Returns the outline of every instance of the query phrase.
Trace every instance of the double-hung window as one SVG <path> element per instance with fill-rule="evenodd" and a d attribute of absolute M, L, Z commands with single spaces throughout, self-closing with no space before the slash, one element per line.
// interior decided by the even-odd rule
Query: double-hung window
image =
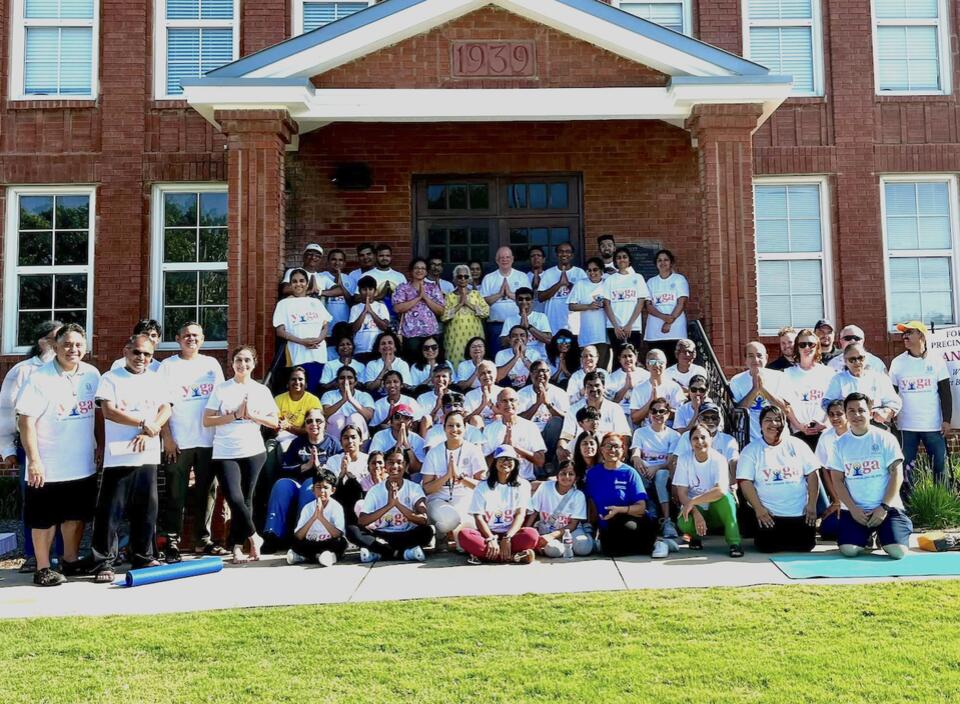
<path fill-rule="evenodd" d="M 825 179 L 818 177 L 802 177 L 754 179 L 759 319 L 760 334 L 775 334 L 781 328 L 787 326 L 812 328 L 819 319 L 832 319 L 832 297 L 831 292 L 827 187 Z"/>
<path fill-rule="evenodd" d="M 181 79 L 198 77 L 238 58 L 239 44 L 238 0 L 157 0 L 155 28 L 155 94 L 157 98 L 175 98 L 183 93 Z"/>
<path fill-rule="evenodd" d="M 648 0 L 644 2 L 636 2 L 632 0 L 615 0 L 614 5 L 627 12 L 682 34 L 692 35 L 691 0 Z"/>
<path fill-rule="evenodd" d="M 957 191 L 953 175 L 911 176 L 886 176 L 881 179 L 882 213 L 886 259 L 888 325 L 891 329 L 898 323 L 910 320 L 946 325 L 956 323 L 956 293 Z"/>
<path fill-rule="evenodd" d="M 93 319 L 92 311 L 95 193 L 93 187 L 31 187 L 10 187 L 7 192 L 3 312 L 3 354 L 24 353 L 35 342 L 34 331 L 39 323 L 54 319 L 82 325 L 90 336 Z"/>
<path fill-rule="evenodd" d="M 227 264 L 228 242 L 227 217 L 227 188 L 225 184 L 174 184 L 154 186 L 152 199 L 151 316 L 162 322 L 164 333 L 162 347 L 175 348 L 174 340 L 178 330 L 186 322 L 194 321 L 202 324 L 208 346 L 225 347 L 227 339 Z"/>
<path fill-rule="evenodd" d="M 746 29 L 744 33 L 744 55 L 751 60 L 767 67 L 774 74 L 792 75 L 793 79 L 792 96 L 818 96 L 823 94 L 822 61 L 822 44 L 820 14 L 820 0 L 743 0 Z"/>
<path fill-rule="evenodd" d="M 97 0 L 12 0 L 13 31 L 11 47 L 11 79 L 10 94 L 13 99 L 95 99 L 97 90 L 98 38 L 99 12 Z"/>
<path fill-rule="evenodd" d="M 950 92 L 950 77 L 951 69 L 946 4 L 944 0 L 874 0 L 874 51 L 876 86 L 878 94 L 946 94 Z"/>
<path fill-rule="evenodd" d="M 376 0 L 293 0 L 292 14 L 293 34 L 296 35 L 311 31 L 360 11 L 375 3 Z"/>

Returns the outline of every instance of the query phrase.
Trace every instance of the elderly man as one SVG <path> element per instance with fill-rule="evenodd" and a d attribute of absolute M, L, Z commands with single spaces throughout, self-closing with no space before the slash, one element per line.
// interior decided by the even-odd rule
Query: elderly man
<path fill-rule="evenodd" d="M 675 349 L 677 364 L 667 367 L 666 375 L 678 383 L 686 390 L 689 386 L 692 376 L 701 375 L 710 379 L 707 370 L 702 366 L 695 363 L 697 353 L 696 346 L 693 340 L 684 338 L 677 341 Z"/>
<path fill-rule="evenodd" d="M 759 441 L 762 437 L 759 418 L 761 410 L 770 404 L 781 408 L 793 424 L 797 423 L 790 406 L 795 396 L 795 391 L 790 381 L 782 372 L 766 368 L 767 354 L 764 345 L 759 342 L 750 342 L 745 347 L 745 362 L 746 370 L 734 376 L 730 382 L 730 389 L 734 399 L 738 406 L 748 411 L 750 422 L 750 442 Z"/>
<path fill-rule="evenodd" d="M 547 447 L 547 460 L 552 464 L 555 458 L 557 442 L 562 428 L 564 416 L 570 408 L 567 394 L 561 388 L 549 383 L 550 373 L 549 364 L 543 360 L 537 360 L 530 367 L 530 384 L 519 392 L 520 415 L 536 425 Z"/>
<path fill-rule="evenodd" d="M 426 454 L 424 439 L 413 430 L 414 411 L 408 404 L 400 403 L 394 407 L 389 426 L 378 432 L 372 437 L 369 448 L 370 452 L 379 451 L 384 453 L 396 447 L 402 450 L 408 469 L 411 474 L 419 472 Z"/>
<path fill-rule="evenodd" d="M 311 243 L 304 248 L 302 256 L 302 265 L 299 267 L 291 267 L 286 270 L 282 280 L 283 285 L 282 296 L 289 296 L 292 292 L 292 288 L 290 284 L 291 275 L 295 269 L 300 268 L 304 269 L 308 274 L 308 295 L 316 295 L 321 289 L 319 278 L 323 253 L 323 249 L 319 244 Z"/>
<path fill-rule="evenodd" d="M 510 348 L 500 350 L 495 357 L 494 362 L 497 366 L 497 381 L 503 385 L 508 385 L 518 390 L 524 387 L 528 383 L 530 365 L 542 357 L 528 346 L 528 333 L 522 326 L 516 325 L 510 331 Z"/>
<path fill-rule="evenodd" d="M 543 312 L 537 312 L 534 307 L 534 292 L 529 288 L 524 286 L 516 290 L 515 297 L 518 313 L 505 321 L 500 332 L 500 339 L 501 349 L 506 349 L 510 347 L 510 333 L 514 326 L 521 326 L 528 332 L 528 348 L 534 351 L 542 358 L 547 357 L 545 344 L 550 342 L 553 329 L 547 317 Z"/>
<path fill-rule="evenodd" d="M 865 336 L 864 331 L 856 325 L 848 325 L 842 329 L 838 341 L 841 352 L 852 343 L 863 343 Z M 884 362 L 878 357 L 864 350 L 864 354 L 866 359 L 864 368 L 886 374 L 887 368 Z M 828 366 L 838 372 L 844 371 L 845 365 L 842 353 L 830 360 Z"/>
<path fill-rule="evenodd" d="M 796 361 L 794 357 L 794 343 L 797 336 L 797 330 L 790 326 L 781 328 L 778 332 L 778 339 L 780 351 L 780 356 L 767 364 L 767 368 L 779 371 L 784 371 L 794 365 Z"/>
<path fill-rule="evenodd" d="M 513 389 L 503 389 L 498 393 L 496 405 L 499 418 L 485 427 L 483 451 L 492 465 L 493 453 L 501 445 L 511 445 L 518 455 L 520 463 L 520 477 L 530 482 L 543 477 L 543 469 L 546 457 L 546 446 L 539 430 L 533 422 L 522 417 L 518 413 L 519 404 L 517 392 Z"/>
<path fill-rule="evenodd" d="M 497 269 L 484 276 L 480 286 L 480 292 L 490 307 L 490 313 L 485 325 L 488 350 L 492 354 L 500 349 L 500 336 L 504 322 L 514 316 L 519 315 L 519 310 L 515 301 L 517 289 L 529 286 L 526 274 L 513 268 L 514 256 L 510 247 L 500 247 L 496 254 Z"/>
<path fill-rule="evenodd" d="M 631 419 L 635 426 L 640 426 L 647 418 L 651 403 L 658 398 L 666 398 L 673 414 L 687 399 L 686 394 L 678 383 L 665 374 L 666 362 L 666 356 L 662 350 L 654 348 L 649 350 L 646 357 L 646 367 L 650 375 L 648 379 L 634 388 L 630 397 Z"/>
<path fill-rule="evenodd" d="M 850 393 L 859 392 L 871 398 L 873 403 L 871 417 L 874 422 L 888 427 L 893 418 L 900 410 L 903 404 L 886 374 L 866 368 L 867 355 L 862 344 L 855 342 L 847 345 L 843 351 L 843 360 L 847 368 L 833 376 L 824 395 L 822 405 L 825 410 L 832 400 L 846 398 Z"/>
<path fill-rule="evenodd" d="M 601 370 L 595 370 L 584 376 L 584 398 L 579 402 L 572 404 L 565 416 L 557 448 L 557 457 L 558 461 L 572 458 L 573 450 L 572 443 L 579 431 L 576 415 L 579 410 L 586 407 L 595 408 L 601 415 L 595 431 L 598 437 L 602 437 L 608 432 L 614 432 L 621 435 L 628 440 L 631 435 L 631 430 L 620 404 L 606 399 L 605 376 Z"/>
<path fill-rule="evenodd" d="M 497 369 L 493 362 L 484 359 L 477 367 L 477 379 L 479 386 L 466 393 L 464 404 L 465 409 L 468 413 L 467 421 L 480 428 L 494 419 L 497 413 L 496 406 L 497 396 L 502 387 L 496 385 L 497 375 Z"/>

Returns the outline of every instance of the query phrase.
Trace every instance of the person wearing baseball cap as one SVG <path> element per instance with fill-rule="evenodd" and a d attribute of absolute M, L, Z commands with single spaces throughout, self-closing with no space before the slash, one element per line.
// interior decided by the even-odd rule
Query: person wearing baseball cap
<path fill-rule="evenodd" d="M 921 321 L 909 321 L 897 325 L 897 330 L 901 332 L 905 351 L 893 360 L 890 367 L 890 379 L 904 404 L 895 420 L 901 432 L 905 466 L 904 481 L 901 492 L 905 496 L 909 494 L 913 467 L 921 442 L 933 463 L 934 479 L 939 482 L 945 480 L 946 460 L 946 436 L 951 430 L 953 404 L 949 372 L 941 355 L 929 352 L 927 343 L 928 329 Z"/>
<path fill-rule="evenodd" d="M 720 407 L 711 401 L 705 401 L 701 406 L 693 424 L 701 423 L 706 426 L 713 439 L 711 447 L 726 458 L 731 472 L 731 477 L 735 476 L 736 464 L 739 459 L 739 446 L 735 438 L 722 431 L 723 423 Z M 671 455 L 669 464 L 675 467 L 678 457 L 693 450 L 688 432 L 683 433 L 677 443 Z"/>
<path fill-rule="evenodd" d="M 402 451 L 410 474 L 418 473 L 426 456 L 424 442 L 421 436 L 414 431 L 411 426 L 415 418 L 415 411 L 408 403 L 399 403 L 394 407 L 390 417 L 390 426 L 376 433 L 372 438 L 369 448 L 369 452 L 378 451 L 385 452 L 396 447 Z"/>
<path fill-rule="evenodd" d="M 492 454 L 493 465 L 485 478 L 475 486 L 468 511 L 473 517 L 476 528 L 464 527 L 458 535 L 459 544 L 470 556 L 470 562 L 486 561 L 525 564 L 533 563 L 535 557 L 534 549 L 539 541 L 539 532 L 533 527 L 523 527 L 530 501 L 531 491 L 529 482 L 520 477 L 520 459 L 514 448 L 504 443 L 495 448 Z"/>
<path fill-rule="evenodd" d="M 282 295 L 287 296 L 292 293 L 291 276 L 296 269 L 304 269 L 308 274 L 308 295 L 317 296 L 322 287 L 319 278 L 323 254 L 323 249 L 319 244 L 311 243 L 305 246 L 302 257 L 302 265 L 298 267 L 292 267 L 287 269 L 282 280 L 283 287 Z"/>
<path fill-rule="evenodd" d="M 827 319 L 820 319 L 816 323 L 813 329 L 820 341 L 821 363 L 825 365 L 840 354 L 840 350 L 835 347 L 835 327 L 832 321 Z"/>

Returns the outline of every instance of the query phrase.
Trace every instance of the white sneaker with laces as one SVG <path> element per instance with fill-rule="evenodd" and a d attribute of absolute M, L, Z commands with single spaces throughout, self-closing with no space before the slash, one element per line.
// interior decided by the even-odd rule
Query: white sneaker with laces
<path fill-rule="evenodd" d="M 403 554 L 404 560 L 409 561 L 426 562 L 426 557 L 422 548 L 418 546 L 405 550 Z"/>
<path fill-rule="evenodd" d="M 361 563 L 373 563 L 381 559 L 379 554 L 371 551 L 367 548 L 364 547 L 360 549 L 360 559 Z"/>
<path fill-rule="evenodd" d="M 666 542 L 662 540 L 657 540 L 655 543 L 651 556 L 651 557 L 655 559 L 659 559 L 666 558 L 669 553 L 669 548 Z"/>
<path fill-rule="evenodd" d="M 330 567 L 336 564 L 337 560 L 337 557 L 335 553 L 331 551 L 323 551 L 318 555 L 317 560 L 320 566 L 325 567 Z"/>
<path fill-rule="evenodd" d="M 286 554 L 286 561 L 288 565 L 299 564 L 305 562 L 305 558 L 301 555 L 297 553 L 292 549 L 289 549 Z"/>

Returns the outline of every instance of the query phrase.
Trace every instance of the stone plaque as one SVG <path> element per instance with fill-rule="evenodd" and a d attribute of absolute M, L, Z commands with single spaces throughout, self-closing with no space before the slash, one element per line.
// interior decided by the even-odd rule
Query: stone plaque
<path fill-rule="evenodd" d="M 534 77 L 536 66 L 535 41 L 483 41 L 463 40 L 452 42 L 452 76 L 460 78 Z"/>

